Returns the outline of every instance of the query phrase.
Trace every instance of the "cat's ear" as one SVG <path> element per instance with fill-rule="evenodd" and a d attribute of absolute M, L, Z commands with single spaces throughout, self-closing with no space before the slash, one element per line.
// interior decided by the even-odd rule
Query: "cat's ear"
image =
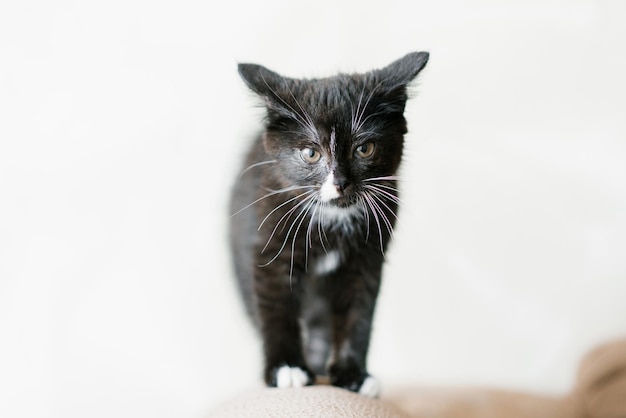
<path fill-rule="evenodd" d="M 243 63 L 238 65 L 238 70 L 240 75 L 250 89 L 261 97 L 267 110 L 269 119 L 276 117 L 293 117 L 292 111 L 286 103 L 285 97 L 292 95 L 292 84 L 293 80 L 282 76 L 260 65 Z"/>
<path fill-rule="evenodd" d="M 382 83 L 387 89 L 392 90 L 404 87 L 414 79 L 427 63 L 429 58 L 429 52 L 413 52 L 393 62 L 384 68 L 377 71 Z"/>
<path fill-rule="evenodd" d="M 372 72 L 375 81 L 381 89 L 380 98 L 378 104 L 378 111 L 389 114 L 394 113 L 403 113 L 408 97 L 407 90 L 407 86 L 427 64 L 429 56 L 428 52 L 413 52 L 395 61 L 383 68 Z"/>
<path fill-rule="evenodd" d="M 278 91 L 282 90 L 282 86 L 286 84 L 287 80 L 286 78 L 260 65 L 244 63 L 240 63 L 238 66 L 238 71 L 240 75 L 250 89 L 259 95 L 267 99 L 272 99 L 278 96 Z"/>

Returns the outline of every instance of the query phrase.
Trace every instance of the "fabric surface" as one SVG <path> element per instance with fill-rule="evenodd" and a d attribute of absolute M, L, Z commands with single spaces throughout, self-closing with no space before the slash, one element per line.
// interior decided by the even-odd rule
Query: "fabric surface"
<path fill-rule="evenodd" d="M 336 387 L 320 385 L 294 389 L 269 389 L 265 388 L 256 390 L 222 405 L 209 416 L 211 418 L 252 417 L 281 418 L 307 417 L 332 418 L 342 417 L 349 418 L 410 418 L 394 406 L 380 400 L 368 398 Z"/>
<path fill-rule="evenodd" d="M 590 353 L 583 361 L 580 368 L 577 393 L 580 398 L 585 417 L 594 418 L 626 418 L 626 339 L 601 346 Z"/>
<path fill-rule="evenodd" d="M 209 418 L 254 418 L 258 417 L 277 418 L 287 417 L 384 418 L 584 418 L 626 418 L 626 339 L 599 346 L 581 361 L 578 382 L 570 395 L 559 398 L 533 394 L 494 390 L 470 389 L 434 389 L 410 387 L 384 392 L 382 399 L 372 399 L 341 389 L 326 385 L 320 385 L 296 389 L 272 389 L 264 388 L 255 390 L 222 405 L 211 414 Z"/>
<path fill-rule="evenodd" d="M 396 390 L 385 396 L 384 400 L 388 403 L 394 404 L 412 418 L 573 418 L 573 408 L 568 399 L 498 390 L 461 388 L 455 389 L 431 388 L 423 388 L 415 387 Z"/>

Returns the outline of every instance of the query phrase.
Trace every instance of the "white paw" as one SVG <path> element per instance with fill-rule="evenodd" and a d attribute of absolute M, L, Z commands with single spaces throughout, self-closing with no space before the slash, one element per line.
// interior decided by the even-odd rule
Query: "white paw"
<path fill-rule="evenodd" d="M 292 388 L 303 387 L 307 385 L 309 379 L 307 373 L 298 367 L 281 366 L 278 370 L 276 374 L 276 387 L 281 388 Z"/>
<path fill-rule="evenodd" d="M 378 396 L 380 390 L 380 386 L 378 380 L 372 376 L 368 376 L 363 382 L 359 390 L 359 394 L 369 397 L 374 398 Z"/>

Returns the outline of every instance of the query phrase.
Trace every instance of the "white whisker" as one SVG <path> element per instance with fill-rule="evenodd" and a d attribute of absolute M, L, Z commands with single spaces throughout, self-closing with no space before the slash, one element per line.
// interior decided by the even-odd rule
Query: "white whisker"
<path fill-rule="evenodd" d="M 372 185 L 365 185 L 364 188 L 376 192 L 376 194 L 385 196 L 388 199 L 396 203 L 400 203 L 401 202 L 399 197 L 392 193 L 388 191 Z"/>
<path fill-rule="evenodd" d="M 264 187 L 263 189 L 268 192 L 275 193 L 280 193 L 298 190 L 307 189 L 312 189 L 316 187 L 316 186 L 309 185 L 305 185 L 303 186 L 292 186 L 281 189 L 272 189 Z"/>
<path fill-rule="evenodd" d="M 289 276 L 291 281 L 292 276 L 293 272 L 294 260 L 295 244 L 298 232 L 299 232 L 300 228 L 308 214 L 311 208 L 315 203 L 315 201 L 313 198 L 306 207 L 302 209 L 303 214 L 297 226 L 293 236 L 291 248 L 291 253 L 290 272 Z M 297 219 L 293 221 L 295 223 Z M 305 249 L 306 247 L 306 241 L 305 243 Z M 289 233 L 286 237 L 288 238 Z"/>
<path fill-rule="evenodd" d="M 234 213 L 230 215 L 232 217 L 247 209 L 257 203 L 267 198 L 281 193 L 308 188 L 312 188 L 315 186 L 296 186 L 278 190 L 265 190 L 271 192 L 255 200 L 251 203 L 238 210 Z"/>
<path fill-rule="evenodd" d="M 317 221 L 318 229 L 318 233 L 320 241 L 322 248 L 327 255 L 328 252 L 324 243 L 324 240 L 322 236 L 322 230 L 325 237 L 326 235 L 325 230 L 323 226 L 324 218 L 324 206 L 322 205 L 317 205 L 320 209 L 318 216 L 318 223 Z"/>
<path fill-rule="evenodd" d="M 366 101 L 357 117 L 356 126 L 351 127 L 353 129 L 352 133 L 355 134 L 360 131 L 364 124 L 368 119 L 375 114 L 370 114 L 364 120 L 363 117 L 367 108 L 367 107 L 374 95 L 382 84 L 384 82 L 382 81 L 376 85 L 371 91 Z M 377 112 L 376 114 L 382 113 L 381 112 Z"/>
<path fill-rule="evenodd" d="M 385 176 L 370 178 L 364 179 L 364 181 L 378 181 L 385 180 L 394 181 L 401 180 L 401 177 L 399 176 L 391 175 L 389 176 Z"/>
<path fill-rule="evenodd" d="M 389 233 L 392 238 L 394 237 L 393 227 L 388 217 L 382 209 L 379 204 L 379 203 L 383 205 L 385 207 L 392 213 L 394 217 L 396 216 L 394 212 L 384 203 L 380 197 L 374 194 L 372 194 L 373 202 L 378 209 L 379 213 L 385 224 Z"/>
<path fill-rule="evenodd" d="M 308 113 L 301 105 L 296 98 L 291 89 L 288 85 L 287 87 L 291 96 L 295 102 L 298 107 L 299 107 L 303 114 L 303 119 L 305 119 L 306 123 L 303 127 L 308 128 L 309 132 L 312 136 L 314 138 L 319 140 L 317 131 L 315 127 L 314 123 L 312 119 Z"/>
<path fill-rule="evenodd" d="M 379 235 L 380 246 L 381 250 L 381 253 L 384 257 L 384 252 L 383 239 L 382 230 L 376 209 L 374 205 L 373 204 L 372 199 L 367 193 L 363 193 L 365 194 L 361 194 L 367 203 L 374 217 L 377 227 Z"/>
<path fill-rule="evenodd" d="M 315 138 L 317 137 L 317 132 L 314 128 L 312 121 L 306 112 L 302 108 L 295 98 L 286 80 L 284 80 L 291 95 L 295 99 L 296 103 L 305 114 L 307 117 L 306 121 L 303 116 L 299 114 L 297 110 L 292 107 L 288 102 L 281 97 L 277 93 L 267 82 L 262 75 L 263 81 L 268 88 L 274 95 L 277 99 L 281 101 L 290 111 L 292 117 Z"/>
<path fill-rule="evenodd" d="M 363 87 L 359 96 L 359 100 L 357 104 L 357 108 L 355 112 L 351 102 L 351 131 L 353 135 L 357 132 L 356 127 L 357 125 L 358 115 L 360 115 L 360 109 L 365 91 L 365 85 L 363 85 Z"/>
<path fill-rule="evenodd" d="M 394 210 L 391 208 L 389 206 L 384 200 L 381 196 L 374 193 L 374 194 L 370 195 L 374 198 L 382 205 L 383 205 L 386 210 L 396 219 L 398 219 L 396 214 Z"/>
<path fill-rule="evenodd" d="M 367 207 L 363 197 L 362 196 L 358 196 L 358 203 L 362 209 L 362 211 L 364 214 L 366 225 L 366 233 L 365 242 L 367 243 L 369 238 L 370 230 L 370 223 L 369 212 L 367 209 Z"/>
<path fill-rule="evenodd" d="M 277 206 L 271 211 L 267 214 L 260 224 L 257 230 L 260 230 L 269 217 L 275 212 L 282 207 L 291 202 L 303 196 L 309 195 L 314 192 L 311 190 L 308 191 L 300 194 L 291 198 Z M 279 220 L 279 222 L 277 224 L 281 222 Z"/>
<path fill-rule="evenodd" d="M 268 164 L 276 163 L 278 161 L 276 160 L 267 160 L 269 161 L 264 161 L 255 163 L 249 166 L 240 172 L 239 177 L 241 177 L 248 171 L 256 167 Z"/>
<path fill-rule="evenodd" d="M 312 226 L 316 213 L 320 206 L 318 201 L 315 198 L 314 202 L 315 206 L 313 211 L 310 217 L 305 238 L 305 271 L 308 271 L 308 259 L 309 249 L 313 247 L 311 236 Z"/>
<path fill-rule="evenodd" d="M 388 185 L 381 183 L 377 183 L 373 186 L 382 188 L 395 192 L 397 192 L 399 191 L 398 187 L 396 187 Z M 373 185 L 365 185 L 367 186 L 371 186 Z"/>
<path fill-rule="evenodd" d="M 387 228 L 387 229 L 391 236 L 392 231 L 392 227 L 390 222 L 388 218 L 378 203 L 380 200 L 376 198 L 376 194 L 371 194 L 370 196 L 372 199 L 372 203 L 376 209 L 381 219 Z"/>
<path fill-rule="evenodd" d="M 301 206 L 306 203 L 314 197 L 313 195 L 306 196 L 306 198 L 299 202 L 279 219 L 279 220 L 274 227 L 264 247 L 261 251 L 262 254 L 267 248 L 272 239 L 281 223 L 286 217 L 286 221 L 288 221 L 292 214 Z M 284 247 L 284 243 L 277 255 L 268 263 L 264 266 L 268 265 L 277 258 L 280 253 Z M 287 238 L 291 230 L 291 227 L 287 233 Z M 301 211 L 296 218 L 297 219 L 301 213 Z"/>

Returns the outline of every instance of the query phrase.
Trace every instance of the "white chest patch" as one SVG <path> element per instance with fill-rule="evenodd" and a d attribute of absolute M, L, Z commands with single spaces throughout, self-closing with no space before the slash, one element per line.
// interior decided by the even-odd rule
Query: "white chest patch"
<path fill-rule="evenodd" d="M 318 275 L 325 275 L 330 273 L 336 270 L 339 266 L 341 261 L 341 257 L 339 251 L 333 250 L 324 255 L 316 262 L 314 271 Z"/>
<path fill-rule="evenodd" d="M 334 176 L 332 172 L 327 175 L 328 176 L 323 184 L 320 189 L 320 197 L 321 201 L 326 203 L 336 198 L 341 197 L 334 182 Z"/>

